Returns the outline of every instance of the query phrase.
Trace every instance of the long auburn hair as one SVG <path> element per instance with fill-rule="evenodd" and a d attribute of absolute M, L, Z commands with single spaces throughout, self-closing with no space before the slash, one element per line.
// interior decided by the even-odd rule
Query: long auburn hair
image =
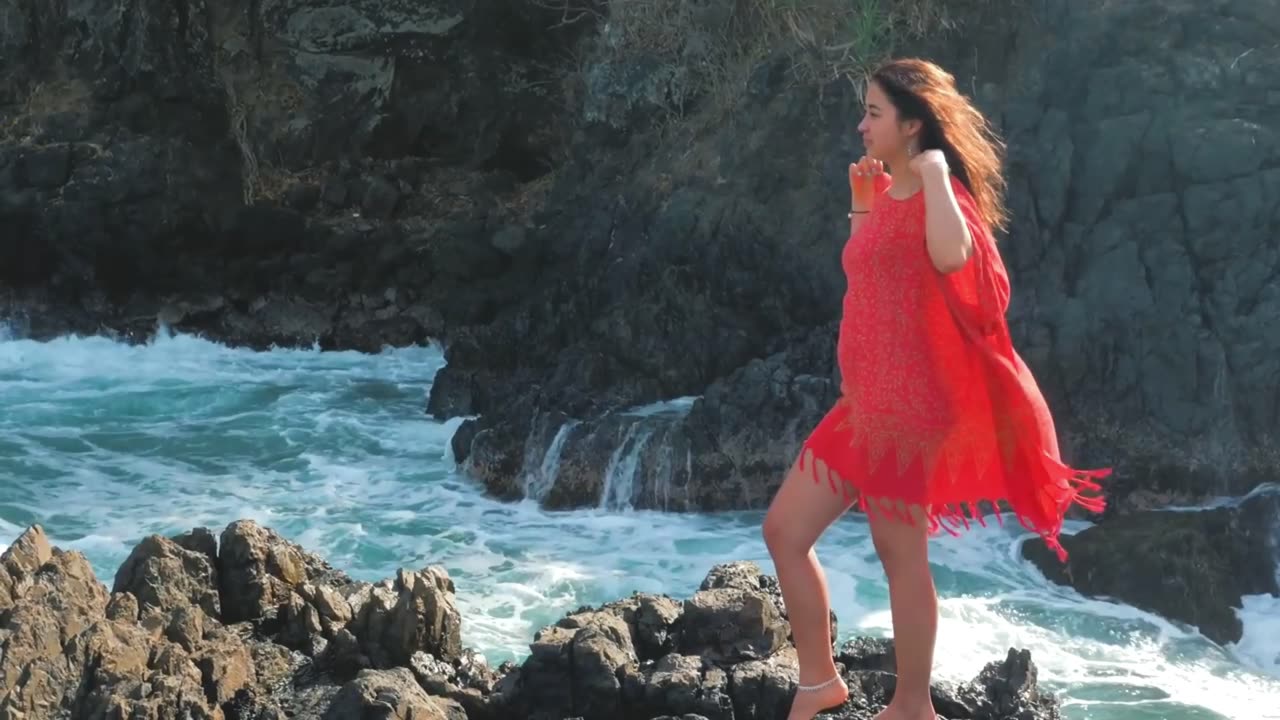
<path fill-rule="evenodd" d="M 1005 146 L 986 118 L 969 99 L 959 92 L 953 75 L 932 62 L 914 58 L 892 60 L 880 66 L 870 76 L 894 104 L 900 120 L 921 120 L 920 150 L 937 149 L 943 152 L 952 171 L 971 194 L 984 221 L 994 230 L 1003 230 L 1009 221 L 1004 199 L 1007 186 L 1002 171 Z"/>

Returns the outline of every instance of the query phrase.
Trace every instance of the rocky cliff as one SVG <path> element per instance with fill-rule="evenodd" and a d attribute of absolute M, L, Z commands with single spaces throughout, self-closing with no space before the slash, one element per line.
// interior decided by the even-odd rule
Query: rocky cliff
<path fill-rule="evenodd" d="M 530 3 L 464 2 L 310 2 L 246 0 L 228 3 L 105 0 L 70 4 L 3 0 L 0 11 L 0 220 L 7 229 L 0 250 L 7 317 L 32 336 L 105 330 L 140 339 L 162 324 L 246 345 L 293 344 L 375 349 L 443 336 L 448 326 L 482 323 L 523 293 L 509 270 L 534 247 L 524 241 L 526 207 L 519 203 L 554 160 L 559 101 L 542 76 L 557 72 L 557 54 L 575 31 L 551 32 L 557 15 Z"/>
<path fill-rule="evenodd" d="M 536 634 L 524 663 L 493 668 L 460 641 L 463 619 L 456 608 L 454 584 L 441 567 L 402 571 L 375 585 L 356 581 L 267 528 L 240 520 L 216 537 L 204 527 L 173 537 L 151 536 L 139 543 L 117 572 L 110 590 L 98 583 L 84 555 L 52 547 L 40 527 L 31 527 L 0 556 L 0 715 L 36 720 L 124 717 L 146 720 L 180 717 L 207 720 L 360 719 L 431 720 L 687 719 L 746 720 L 780 717 L 794 691 L 798 670 L 777 582 L 747 562 L 713 567 L 698 593 L 685 600 L 639 594 L 596 608 L 582 608 Z M 1006 658 L 992 661 L 972 682 L 934 686 L 935 705 L 949 719 L 1058 718 L 1058 700 L 1037 687 L 1037 672 L 1027 650 L 1010 649 Z M 833 651 L 852 693 L 849 701 L 829 717 L 850 720 L 870 719 L 891 697 L 895 681 L 892 643 L 862 638 Z"/>
<path fill-rule="evenodd" d="M 980 0 L 949 4 L 953 15 L 835 17 L 820 26 L 714 3 L 262 0 L 98 0 L 69 4 L 0 1 L 0 274 L 9 321 L 33 336 L 105 330 L 143 338 L 159 323 L 239 343 L 365 348 L 443 338 L 450 362 L 431 390 L 430 413 L 479 415 L 457 434 L 456 455 L 499 497 L 536 493 L 549 507 L 625 504 L 682 510 L 763 506 L 801 439 L 834 398 L 834 329 L 844 280 L 835 261 L 844 238 L 845 165 L 856 156 L 857 85 L 828 74 L 855 53 L 875 51 L 886 20 L 916 29 L 896 49 L 941 59 L 998 122 L 1009 142 L 1013 228 L 1002 244 L 1014 278 L 1014 335 L 1057 412 L 1066 450 L 1076 464 L 1116 466 L 1112 506 L 1120 509 L 1246 491 L 1277 470 L 1273 436 L 1280 411 L 1280 283 L 1280 136 L 1276 5 L 1269 0 L 1156 1 L 1046 0 L 1017 6 Z M 649 412 L 648 403 L 695 396 L 693 404 Z M 758 53 L 738 52 L 756 33 L 769 40 Z M 814 43 L 815 26 L 852 39 Z"/>
<path fill-rule="evenodd" d="M 943 61 L 998 122 L 1008 142 L 1013 226 L 1001 243 L 1015 283 L 1010 322 L 1058 417 L 1065 450 L 1078 465 L 1116 467 L 1108 489 L 1115 510 L 1243 492 L 1275 476 L 1280 335 L 1269 320 L 1279 309 L 1280 160 L 1274 2 L 1049 2 L 1030 3 L 1011 16 L 988 4 L 925 52 Z M 843 167 L 860 153 L 852 130 L 859 108 L 847 86 L 791 83 L 780 64 L 758 66 L 733 114 L 687 147 L 656 144 L 644 134 L 604 163 L 584 169 L 569 199 L 554 206 L 579 255 L 560 267 L 563 287 L 454 340 L 449 366 L 433 390 L 433 411 L 486 413 L 456 446 L 495 493 L 513 496 L 569 417 L 579 419 L 556 448 L 562 473 L 543 502 L 557 506 L 597 503 L 607 482 L 608 451 L 628 437 L 620 412 L 596 417 L 594 409 L 688 394 L 701 396 L 686 416 L 648 422 L 633 453 L 633 504 L 684 509 L 762 506 L 805 435 L 829 405 L 837 388 L 832 352 L 842 279 L 835 265 L 843 238 Z"/>

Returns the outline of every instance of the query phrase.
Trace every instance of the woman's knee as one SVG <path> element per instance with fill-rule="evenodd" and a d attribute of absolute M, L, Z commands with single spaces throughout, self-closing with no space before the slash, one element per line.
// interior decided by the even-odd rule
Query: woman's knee
<path fill-rule="evenodd" d="M 765 517 L 762 526 L 762 535 L 767 548 L 773 554 L 787 550 L 789 541 L 787 525 L 780 512 L 775 508 L 771 508 Z"/>

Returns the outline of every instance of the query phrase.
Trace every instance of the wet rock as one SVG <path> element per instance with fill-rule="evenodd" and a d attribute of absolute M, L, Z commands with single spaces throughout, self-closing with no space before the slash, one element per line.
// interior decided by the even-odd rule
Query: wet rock
<path fill-rule="evenodd" d="M 1280 595 L 1275 569 L 1280 555 L 1276 552 L 1277 530 L 1280 525 L 1280 492 L 1260 491 L 1236 506 L 1190 511 L 1148 511 L 1116 516 L 1061 540 L 1070 555 L 1066 565 L 1037 543 L 1024 543 L 1021 552 L 1054 582 L 1070 586 L 1087 595 L 1112 598 L 1198 628 L 1206 637 L 1223 644 L 1239 641 L 1243 628 L 1235 610 L 1242 607 L 1242 596 L 1265 593 Z"/>

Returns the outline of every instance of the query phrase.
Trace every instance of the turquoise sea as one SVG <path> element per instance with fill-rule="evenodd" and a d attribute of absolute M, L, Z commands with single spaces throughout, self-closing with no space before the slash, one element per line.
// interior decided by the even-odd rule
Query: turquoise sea
<path fill-rule="evenodd" d="M 505 504 L 489 500 L 453 465 L 448 442 L 459 421 L 437 422 L 423 414 L 426 392 L 444 360 L 438 348 L 410 348 L 369 355 L 302 350 L 248 351 L 185 336 L 163 336 L 145 346 L 129 346 L 101 338 L 65 338 L 38 344 L 0 332 L 0 543 L 8 543 L 30 523 L 42 523 L 56 545 L 85 552 L 105 584 L 141 536 L 207 526 L 217 531 L 236 518 L 251 518 L 271 526 L 360 579 L 379 580 L 402 566 L 444 565 L 455 580 L 464 617 L 464 641 L 494 661 L 523 657 L 534 631 L 572 609 L 642 591 L 688 596 L 713 564 L 734 559 L 754 559 L 773 571 L 759 533 L 760 513 L 694 515 L 602 510 L 550 513 L 530 503 Z M 944 679 L 967 679 L 1012 646 L 1031 648 L 1043 684 L 1062 694 L 1066 718 L 1100 720 L 1256 718 L 1280 711 L 1280 600 L 1251 597 L 1242 615 L 1247 631 L 1239 646 L 1219 647 L 1190 630 L 1126 606 L 1093 600 L 1050 584 L 1019 556 L 1020 527 L 1010 523 L 935 542 L 932 551 L 942 601 L 937 673 Z M 887 591 L 864 524 L 853 516 L 832 528 L 818 547 L 830 580 L 842 635 L 889 633 Z"/>

